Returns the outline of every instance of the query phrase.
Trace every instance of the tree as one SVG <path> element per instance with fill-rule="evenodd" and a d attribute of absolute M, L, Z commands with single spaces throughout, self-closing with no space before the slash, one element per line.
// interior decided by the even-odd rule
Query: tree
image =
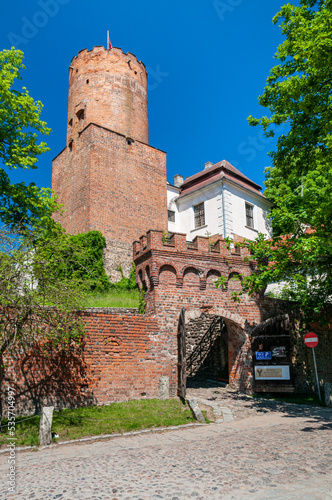
<path fill-rule="evenodd" d="M 8 231 L 2 228 L 0 234 L 0 387 L 4 376 L 4 353 L 28 352 L 32 348 L 37 348 L 46 353 L 59 349 L 65 349 L 80 343 L 84 332 L 83 324 L 77 311 L 81 309 L 86 295 L 96 283 L 96 275 L 90 275 L 84 264 L 89 261 L 89 253 L 84 245 L 78 243 L 62 232 L 46 238 L 44 233 L 33 231 L 22 236 L 22 232 L 17 233 L 12 230 Z M 83 272 L 77 272 L 80 265 Z"/>
<path fill-rule="evenodd" d="M 0 219 L 8 226 L 32 226 L 50 221 L 52 212 L 58 209 L 55 198 L 51 198 L 51 190 L 47 188 L 38 188 L 33 182 L 28 185 L 23 182 L 14 184 L 10 182 L 9 171 L 18 168 L 35 170 L 39 155 L 49 150 L 45 142 L 38 142 L 38 134 L 45 135 L 49 134 L 50 130 L 40 118 L 43 107 L 41 101 L 34 101 L 24 86 L 20 92 L 15 87 L 20 79 L 20 70 L 26 68 L 23 64 L 23 53 L 18 50 L 12 49 L 0 51 L 0 160 L 2 164 L 0 171 Z"/>
<path fill-rule="evenodd" d="M 276 150 L 270 153 L 273 165 L 266 170 L 265 195 L 276 204 L 271 213 L 275 237 L 270 241 L 265 241 L 261 238 L 250 246 L 258 265 L 257 273 L 243 280 L 243 287 L 252 294 L 273 282 L 286 282 L 281 296 L 297 301 L 305 313 L 308 321 L 321 312 L 327 304 L 331 303 L 332 291 L 332 276 L 331 272 L 332 256 L 332 204 L 331 200 L 332 186 L 332 0 L 302 0 L 299 6 L 285 4 L 273 20 L 275 24 L 281 20 L 281 29 L 286 38 L 279 47 L 275 56 L 279 63 L 271 69 L 264 92 L 259 98 L 260 104 L 268 109 L 271 114 L 258 119 L 249 116 L 249 123 L 254 126 L 261 125 L 267 137 L 278 135 Z"/>

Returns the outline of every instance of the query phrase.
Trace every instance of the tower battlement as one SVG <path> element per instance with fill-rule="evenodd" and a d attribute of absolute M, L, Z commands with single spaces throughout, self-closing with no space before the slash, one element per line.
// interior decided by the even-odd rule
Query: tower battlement
<path fill-rule="evenodd" d="M 86 57 L 86 55 L 95 56 L 103 54 L 107 54 L 108 56 L 116 54 L 119 57 L 126 59 L 126 63 L 130 59 L 134 63 L 136 63 L 140 65 L 146 70 L 145 64 L 137 59 L 137 56 L 130 52 L 125 53 L 121 48 L 117 47 L 113 47 L 108 50 L 103 46 L 95 46 L 90 50 L 86 48 L 80 50 L 77 55 L 73 57 L 71 61 L 71 65 L 73 65 L 81 59 Z"/>
<path fill-rule="evenodd" d="M 182 252 L 188 253 L 188 258 L 198 255 L 207 255 L 222 258 L 226 257 L 237 258 L 241 260 L 248 255 L 248 249 L 245 247 L 240 248 L 235 245 L 231 248 L 223 238 L 214 239 L 202 236 L 197 236 L 191 241 L 186 241 L 186 234 L 182 233 L 166 233 L 160 230 L 150 230 L 138 240 L 133 243 L 133 258 L 134 260 L 152 250 L 160 250 L 167 253 Z"/>

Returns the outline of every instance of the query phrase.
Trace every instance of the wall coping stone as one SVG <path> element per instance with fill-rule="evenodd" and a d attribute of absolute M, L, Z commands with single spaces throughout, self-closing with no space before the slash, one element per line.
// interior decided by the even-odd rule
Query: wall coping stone
<path fill-rule="evenodd" d="M 113 307 L 115 308 L 103 307 L 93 307 L 91 308 L 87 308 L 81 311 L 83 313 L 92 313 L 111 314 L 130 315 L 135 316 L 139 314 L 138 312 L 138 308 L 119 308 Z"/>

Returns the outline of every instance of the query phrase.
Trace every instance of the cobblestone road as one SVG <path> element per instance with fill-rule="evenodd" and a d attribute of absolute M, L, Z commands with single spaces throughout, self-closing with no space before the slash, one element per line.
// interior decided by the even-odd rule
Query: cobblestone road
<path fill-rule="evenodd" d="M 332 409 L 313 408 L 256 401 L 212 387 L 205 392 L 198 389 L 189 389 L 190 395 L 224 408 L 219 423 L 156 433 L 148 433 L 88 443 L 64 445 L 35 451 L 17 452 L 17 490 L 15 495 L 6 493 L 7 455 L 0 455 L 1 499 L 59 499 L 64 500 L 89 499 L 93 500 L 102 499 L 162 499 L 166 500 L 253 499 L 261 500 L 310 499 L 332 500 Z"/>

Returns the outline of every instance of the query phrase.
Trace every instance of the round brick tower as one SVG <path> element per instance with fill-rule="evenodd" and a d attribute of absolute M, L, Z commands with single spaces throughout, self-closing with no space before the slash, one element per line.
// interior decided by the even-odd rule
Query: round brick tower
<path fill-rule="evenodd" d="M 53 159 L 52 188 L 65 208 L 64 214 L 54 216 L 71 235 L 98 229 L 105 236 L 107 245 L 104 257 L 107 271 L 114 281 L 121 279 L 119 264 L 127 276 L 130 272 L 132 260 L 132 243 L 151 228 L 165 230 L 167 226 L 166 153 L 149 145 L 148 129 L 147 73 L 143 63 L 130 53 L 125 54 L 118 47 L 107 50 L 103 47 L 95 47 L 89 51 L 85 49 L 72 59 L 69 69 L 69 92 L 66 147 Z"/>
<path fill-rule="evenodd" d="M 137 60 L 136 56 L 130 53 L 125 54 L 118 47 L 107 50 L 102 46 L 97 46 L 91 52 L 86 49 L 81 51 L 72 59 L 69 69 L 69 88 L 67 138 L 67 145 L 74 143 L 79 134 L 90 122 L 114 131 L 127 137 L 148 144 L 148 113 L 147 90 L 147 74 L 145 65 Z"/>

